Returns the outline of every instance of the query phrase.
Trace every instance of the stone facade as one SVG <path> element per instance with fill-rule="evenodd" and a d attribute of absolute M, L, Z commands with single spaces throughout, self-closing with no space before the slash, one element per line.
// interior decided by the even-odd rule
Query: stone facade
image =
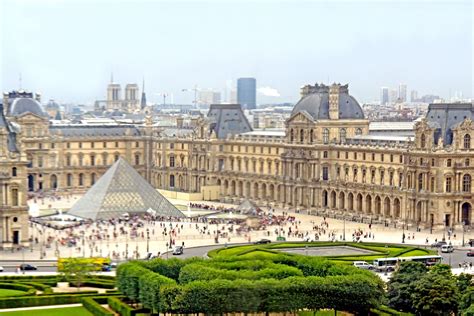
<path fill-rule="evenodd" d="M 21 145 L 21 153 L 2 162 L 2 170 L 9 170 L 15 166 L 18 172 L 15 181 L 18 185 L 22 213 L 25 208 L 26 190 L 84 192 L 120 157 L 124 158 L 154 186 L 161 189 L 199 193 L 204 186 L 219 186 L 221 201 L 238 202 L 248 198 L 262 205 L 269 205 L 293 209 L 305 209 L 315 212 L 332 212 L 423 227 L 473 225 L 472 207 L 473 203 L 472 180 L 474 173 L 474 126 L 472 120 L 473 104 L 432 104 L 426 117 L 415 123 L 414 137 L 400 137 L 374 136 L 369 133 L 369 124 L 356 100 L 348 94 L 348 87 L 339 85 L 328 86 L 316 85 L 302 87 L 302 98 L 287 121 L 284 135 L 256 131 L 232 134 L 219 138 L 212 128 L 216 118 L 209 119 L 201 118 L 193 120 L 194 128 L 191 133 L 169 135 L 159 128 L 153 128 L 150 115 L 143 126 L 84 127 L 78 126 L 49 126 L 47 117 L 28 112 L 7 119 L 22 128 L 16 139 Z M 3 182 L 13 183 L 3 171 Z M 8 216 L 2 213 L 3 220 Z"/>

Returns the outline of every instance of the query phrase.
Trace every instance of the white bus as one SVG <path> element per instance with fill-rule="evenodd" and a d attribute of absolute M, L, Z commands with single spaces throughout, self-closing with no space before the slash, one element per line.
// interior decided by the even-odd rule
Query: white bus
<path fill-rule="evenodd" d="M 401 262 L 412 261 L 424 263 L 425 265 L 430 266 L 441 263 L 442 257 L 438 255 L 429 255 L 425 256 L 402 257 L 382 258 L 376 259 L 373 261 L 374 269 L 377 271 L 394 271 Z"/>

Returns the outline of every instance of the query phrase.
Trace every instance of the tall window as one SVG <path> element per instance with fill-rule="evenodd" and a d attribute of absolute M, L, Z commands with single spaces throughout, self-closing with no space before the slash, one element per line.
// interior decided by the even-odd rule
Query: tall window
<path fill-rule="evenodd" d="M 78 158 L 79 164 L 79 166 L 82 166 L 83 164 L 83 157 L 81 153 Z"/>
<path fill-rule="evenodd" d="M 435 191 L 435 178 L 433 177 L 431 177 L 430 182 L 430 191 L 433 192 Z"/>
<path fill-rule="evenodd" d="M 135 165 L 139 165 L 140 163 L 140 156 L 141 155 L 137 154 L 135 156 Z"/>
<path fill-rule="evenodd" d="M 294 131 L 292 128 L 290 131 L 290 142 L 293 142 L 294 140 Z"/>
<path fill-rule="evenodd" d="M 300 131 L 300 143 L 303 143 L 304 141 L 304 131 L 302 128 Z"/>
<path fill-rule="evenodd" d="M 95 155 L 91 155 L 90 158 L 90 164 L 91 166 L 95 166 Z"/>
<path fill-rule="evenodd" d="M 451 160 L 452 159 L 447 159 L 446 161 L 446 165 L 447 167 L 451 167 L 451 163 L 452 165 Z"/>
<path fill-rule="evenodd" d="M 465 160 L 465 166 L 468 167 L 470 166 L 470 160 L 471 159 L 467 158 Z"/>
<path fill-rule="evenodd" d="M 325 144 L 329 143 L 329 129 L 325 128 L 323 131 L 323 143 Z"/>
<path fill-rule="evenodd" d="M 322 171 L 323 175 L 322 173 L 323 180 L 327 181 L 328 179 L 329 181 L 329 171 L 328 166 L 327 168 L 326 166 L 322 168 Z"/>
<path fill-rule="evenodd" d="M 464 149 L 470 149 L 471 145 L 471 138 L 469 134 L 466 134 L 464 137 L 463 146 L 464 144 Z"/>
<path fill-rule="evenodd" d="M 174 187 L 175 185 L 175 177 L 174 175 L 170 175 L 170 187 Z"/>
<path fill-rule="evenodd" d="M 73 178 L 72 179 L 72 174 L 67 174 L 67 186 L 70 187 L 72 186 L 72 182 Z"/>
<path fill-rule="evenodd" d="M 446 177 L 445 189 L 447 193 L 450 193 L 452 188 L 452 180 L 449 176 L 447 179 Z"/>
<path fill-rule="evenodd" d="M 471 192 L 471 176 L 469 174 L 465 174 L 463 177 L 463 192 Z"/>
<path fill-rule="evenodd" d="M 18 193 L 18 189 L 14 188 L 11 192 L 12 196 L 12 206 L 18 206 L 19 204 Z"/>
<path fill-rule="evenodd" d="M 362 129 L 361 128 L 357 128 L 355 132 L 355 134 L 356 136 L 361 135 L 362 135 Z"/>
<path fill-rule="evenodd" d="M 96 179 L 96 175 L 97 174 L 93 173 L 92 172 L 90 180 L 91 184 L 91 186 L 95 184 Z"/>
<path fill-rule="evenodd" d="M 17 175 L 17 169 L 18 168 L 14 167 L 12 169 L 12 177 L 16 177 Z"/>
<path fill-rule="evenodd" d="M 79 186 L 83 186 L 84 184 L 84 174 L 80 173 L 79 176 Z"/>
<path fill-rule="evenodd" d="M 421 148 L 425 148 L 426 144 L 426 138 L 425 134 L 422 134 L 421 137 Z"/>
<path fill-rule="evenodd" d="M 340 141 L 341 143 L 345 143 L 346 142 L 346 138 L 347 132 L 345 128 L 341 128 L 340 131 Z"/>
<path fill-rule="evenodd" d="M 175 157 L 174 156 L 170 156 L 170 167 L 175 167 Z"/>
<path fill-rule="evenodd" d="M 418 188 L 420 191 L 423 190 L 423 176 L 424 176 L 421 172 L 418 176 Z"/>

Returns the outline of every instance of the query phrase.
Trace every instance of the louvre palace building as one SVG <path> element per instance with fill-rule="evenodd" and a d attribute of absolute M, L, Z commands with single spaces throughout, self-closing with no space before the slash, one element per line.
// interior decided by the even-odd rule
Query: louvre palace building
<path fill-rule="evenodd" d="M 409 133 L 397 129 L 394 123 L 381 122 L 377 133 L 374 122 L 369 122 L 356 99 L 350 95 L 348 85 L 333 84 L 329 86 L 316 84 L 301 87 L 301 95 L 282 131 L 253 130 L 239 104 L 211 105 L 207 116 L 193 118 L 186 127 L 180 117 L 173 128 L 164 128 L 156 125 L 148 109 L 144 123 L 93 126 L 85 124 L 53 124 L 40 104 L 41 96 L 22 91 L 4 93 L 0 117 L 0 248 L 28 242 L 28 211 L 26 202 L 29 192 L 84 193 L 121 156 L 158 190 L 171 194 L 185 194 L 189 197 L 235 203 L 249 199 L 261 205 L 317 213 L 325 212 L 424 228 L 444 226 L 458 228 L 473 225 L 472 208 L 473 204 L 472 181 L 474 174 L 474 142 L 473 103 L 430 104 L 426 116 L 416 121 Z"/>

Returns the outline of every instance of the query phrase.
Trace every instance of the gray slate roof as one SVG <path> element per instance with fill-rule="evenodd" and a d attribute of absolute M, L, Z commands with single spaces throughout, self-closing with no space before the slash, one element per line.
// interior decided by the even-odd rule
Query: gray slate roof
<path fill-rule="evenodd" d="M 157 216 L 174 217 L 185 217 L 182 213 L 145 180 L 140 174 L 123 159 L 119 158 L 107 171 L 88 191 L 83 197 L 76 202 L 67 214 L 75 216 L 94 220 L 119 218 L 125 213 L 132 215 L 138 214 L 143 215 L 147 214 L 149 210 L 153 210 Z"/>
<path fill-rule="evenodd" d="M 9 115 L 14 116 L 19 116 L 25 113 L 31 113 L 39 116 L 46 117 L 47 117 L 47 115 L 43 110 L 41 105 L 39 102 L 32 98 L 17 98 L 12 101 L 12 103 L 10 106 Z"/>
<path fill-rule="evenodd" d="M 207 116 L 210 121 L 210 131 L 216 132 L 217 138 L 225 139 L 229 135 L 234 135 L 248 132 L 253 130 L 250 125 L 242 110 L 240 104 L 212 104 L 207 115 Z"/>
<path fill-rule="evenodd" d="M 0 130 L 2 127 L 6 129 L 8 133 L 7 140 L 7 146 L 9 151 L 12 152 L 19 152 L 19 151 L 16 145 L 16 134 L 13 130 L 13 129 L 10 125 L 6 119 L 4 115 L 3 106 L 4 105 L 0 104 Z"/>
<path fill-rule="evenodd" d="M 89 126 L 72 125 L 68 126 L 50 126 L 50 132 L 53 134 L 60 134 L 65 137 L 78 137 L 85 136 L 83 137 L 98 136 L 127 136 L 127 130 L 131 129 L 131 136 L 136 136 L 140 135 L 140 131 L 136 126 L 130 125 L 101 126 L 95 126 L 93 125 Z"/>
<path fill-rule="evenodd" d="M 322 119 L 329 119 L 329 93 L 325 91 L 321 91 L 319 92 L 310 94 L 304 97 L 295 105 L 291 114 L 292 116 L 297 113 L 305 111 L 315 120 Z M 339 119 L 363 119 L 364 115 L 363 111 L 356 99 L 347 93 L 343 92 L 339 94 Z"/>
<path fill-rule="evenodd" d="M 444 144 L 452 144 L 453 134 L 451 130 L 467 118 L 474 120 L 474 109 L 472 103 L 457 103 L 451 104 L 441 103 L 439 104 L 430 104 L 426 115 L 426 119 L 431 127 L 436 128 L 435 133 L 435 142 L 437 143 L 439 138 L 443 139 Z"/>

